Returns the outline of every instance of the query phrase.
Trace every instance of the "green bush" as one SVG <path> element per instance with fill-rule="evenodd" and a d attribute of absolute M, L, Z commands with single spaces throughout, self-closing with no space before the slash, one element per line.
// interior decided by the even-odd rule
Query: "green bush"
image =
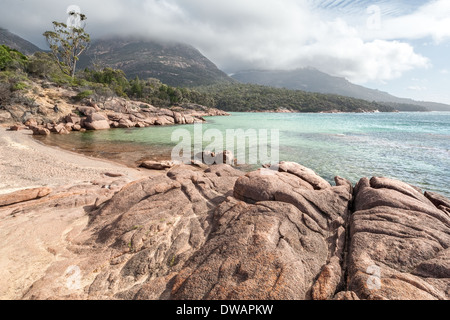
<path fill-rule="evenodd" d="M 86 90 L 84 91 L 83 91 L 78 94 L 73 98 L 77 101 L 81 101 L 88 98 L 92 97 L 94 94 L 95 93 L 91 90 Z"/>
<path fill-rule="evenodd" d="M 52 74 L 54 75 L 60 73 L 62 73 L 50 54 L 42 52 L 37 52 L 30 57 L 27 66 L 27 72 L 32 75 L 38 77 L 49 78 Z"/>
<path fill-rule="evenodd" d="M 56 71 L 49 74 L 48 79 L 55 84 L 59 86 L 68 86 L 72 85 L 73 81 L 73 79 L 69 76 L 68 76 L 61 72 Z"/>
<path fill-rule="evenodd" d="M 126 91 L 130 88 L 130 83 L 126 77 L 125 73 L 121 70 L 118 70 L 110 68 L 106 68 L 101 71 L 94 71 L 86 69 L 84 72 L 84 79 L 90 82 L 102 84 L 106 85 L 114 91 L 118 96 L 123 97 L 127 97 Z"/>
<path fill-rule="evenodd" d="M 25 69 L 28 60 L 26 56 L 19 52 L 19 51 L 12 49 L 5 45 L 0 45 L 0 71 L 8 70 Z"/>
<path fill-rule="evenodd" d="M 23 90 L 29 88 L 29 87 L 26 83 L 22 82 L 18 82 L 16 83 L 11 86 L 11 90 L 14 91 L 18 91 Z"/>

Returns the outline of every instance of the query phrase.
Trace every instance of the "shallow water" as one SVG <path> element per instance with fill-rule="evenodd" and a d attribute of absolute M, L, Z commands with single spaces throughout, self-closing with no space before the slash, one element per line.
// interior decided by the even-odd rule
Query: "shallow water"
<path fill-rule="evenodd" d="M 280 133 L 280 160 L 297 162 L 316 171 L 319 175 L 332 182 L 335 176 L 345 177 L 355 183 L 362 177 L 382 176 L 398 179 L 417 186 L 425 190 L 438 192 L 450 198 L 450 113 L 433 113 L 386 113 L 364 114 L 297 114 L 233 113 L 231 117 L 210 117 L 207 124 L 202 125 L 204 131 L 217 128 L 225 137 L 227 129 L 277 129 Z M 173 148 L 179 143 L 171 141 L 172 134 L 175 130 L 184 129 L 194 133 L 194 125 L 185 126 L 155 127 L 140 129 L 118 129 L 98 132 L 76 133 L 66 136 L 53 135 L 39 139 L 48 144 L 94 156 L 114 160 L 132 166 L 144 159 L 169 159 Z M 257 164 L 250 166 L 243 166 L 244 170 L 261 166 Z M 211 141 L 205 141 L 204 146 L 208 145 Z"/>

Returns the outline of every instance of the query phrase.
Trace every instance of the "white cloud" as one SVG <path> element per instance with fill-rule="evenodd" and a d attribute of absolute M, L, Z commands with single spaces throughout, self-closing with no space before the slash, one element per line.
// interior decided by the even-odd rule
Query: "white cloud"
<path fill-rule="evenodd" d="M 425 2 L 414 11 L 406 14 L 395 16 L 381 15 L 381 27 L 377 30 L 364 30 L 364 38 L 381 39 L 389 40 L 398 39 L 416 39 L 431 38 L 436 43 L 441 43 L 450 39 L 450 1 L 446 0 L 434 0 Z M 381 4 L 382 9 L 385 4 Z"/>
<path fill-rule="evenodd" d="M 377 40 L 369 41 L 365 41 L 360 38 L 356 29 L 350 27 L 342 20 L 337 20 L 322 24 L 321 30 L 313 43 L 298 48 L 298 63 L 310 65 L 334 75 L 343 76 L 354 82 L 363 83 L 370 81 L 381 81 L 388 80 L 400 77 L 405 72 L 417 68 L 428 68 L 431 64 L 428 59 L 414 52 L 414 48 L 409 44 L 396 41 Z"/>
<path fill-rule="evenodd" d="M 427 89 L 427 87 L 419 86 L 410 86 L 406 89 L 414 91 L 426 91 Z"/>
<path fill-rule="evenodd" d="M 311 5 L 311 1 L 280 0 L 191 0 L 187 1 L 179 0 L 77 0 L 76 3 L 88 17 L 88 30 L 95 37 L 102 37 L 111 34 L 131 34 L 186 42 L 198 48 L 221 68 L 229 72 L 245 69 L 290 69 L 311 66 L 333 75 L 344 76 L 355 82 L 384 81 L 399 77 L 406 71 L 430 66 L 430 61 L 416 52 L 411 45 L 403 41 L 391 41 L 398 37 L 403 38 L 420 37 L 430 35 L 437 41 L 445 39 L 450 31 L 446 11 L 450 1 L 436 1 L 410 14 L 398 17 L 395 9 L 395 16 L 383 21 L 382 30 L 371 30 L 369 34 L 366 27 L 353 26 L 343 18 L 331 18 Z M 42 40 L 41 33 L 51 26 L 51 20 L 64 20 L 65 8 L 74 1 L 34 0 L 2 0 L 2 6 L 10 9 L 0 11 L 0 21 L 12 31 L 27 35 L 30 40 L 37 39 Z M 347 8 L 352 4 L 348 1 L 339 1 Z"/>

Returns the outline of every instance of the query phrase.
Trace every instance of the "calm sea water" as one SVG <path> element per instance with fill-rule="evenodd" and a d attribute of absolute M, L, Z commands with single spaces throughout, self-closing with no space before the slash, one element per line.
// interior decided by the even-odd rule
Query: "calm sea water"
<path fill-rule="evenodd" d="M 227 129 L 278 129 L 280 133 L 280 160 L 294 161 L 312 169 L 331 183 L 336 175 L 346 178 L 355 183 L 362 177 L 382 176 L 398 179 L 420 187 L 424 190 L 438 192 L 450 198 L 450 113 L 386 113 L 364 114 L 277 114 L 255 113 L 233 113 L 231 117 L 210 117 L 207 124 L 203 124 L 203 130 L 217 129 L 225 134 Z M 173 148 L 178 143 L 171 141 L 173 131 L 182 128 L 194 132 L 193 126 L 172 126 L 170 127 L 154 127 L 142 129 L 120 129 L 97 132 L 76 133 L 66 136 L 52 135 L 46 138 L 40 138 L 46 143 L 90 155 L 115 160 L 132 166 L 144 159 L 169 159 Z M 242 167 L 248 170 L 260 165 Z"/>

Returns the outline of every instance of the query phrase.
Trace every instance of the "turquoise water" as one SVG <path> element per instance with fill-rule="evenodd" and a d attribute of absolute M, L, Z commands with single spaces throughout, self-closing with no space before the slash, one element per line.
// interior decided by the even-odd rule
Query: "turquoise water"
<path fill-rule="evenodd" d="M 225 135 L 226 129 L 278 129 L 280 133 L 280 160 L 294 161 L 312 169 L 330 182 L 338 175 L 346 178 L 355 183 L 362 177 L 382 176 L 398 179 L 420 187 L 424 190 L 438 192 L 450 198 L 450 113 L 385 113 L 363 114 L 295 114 L 233 113 L 231 117 L 210 117 L 207 124 L 203 124 L 203 130 L 218 129 Z M 87 154 L 104 157 L 132 165 L 143 159 L 169 159 L 172 149 L 178 142 L 171 141 L 173 131 L 182 128 L 193 132 L 195 127 L 191 126 L 154 127 L 142 129 L 121 129 L 98 132 L 74 133 L 68 136 L 51 135 L 45 142 Z M 242 167 L 250 170 L 258 166 Z"/>

